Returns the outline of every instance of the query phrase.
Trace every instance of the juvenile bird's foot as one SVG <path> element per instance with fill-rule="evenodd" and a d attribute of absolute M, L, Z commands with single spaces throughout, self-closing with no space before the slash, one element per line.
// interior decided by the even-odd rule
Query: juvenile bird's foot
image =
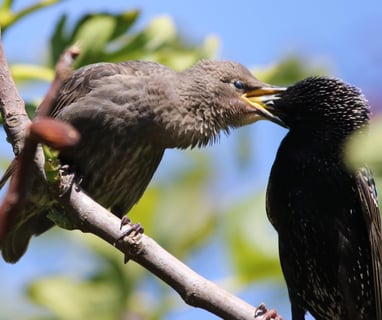
<path fill-rule="evenodd" d="M 130 226 L 130 228 L 124 232 L 120 239 L 122 239 L 127 236 L 134 232 L 137 233 L 143 233 L 144 231 L 144 229 L 140 223 L 133 223 L 127 216 L 123 216 L 121 219 L 120 230 L 122 230 L 122 228 L 126 226 Z"/>
<path fill-rule="evenodd" d="M 123 216 L 121 220 L 120 229 L 121 230 L 127 226 L 126 230 L 123 230 L 123 234 L 119 237 L 117 241 L 125 241 L 131 245 L 135 250 L 133 251 L 139 251 L 139 249 L 136 249 L 138 247 L 140 235 L 143 234 L 144 230 L 141 224 L 139 223 L 133 223 L 127 216 Z M 124 259 L 124 263 L 128 263 L 129 259 L 128 255 L 125 255 Z"/>
<path fill-rule="evenodd" d="M 83 178 L 81 175 L 77 175 L 72 167 L 66 164 L 60 166 L 59 172 L 60 178 L 59 198 L 65 195 L 71 188 L 74 184 L 78 188 L 81 183 Z"/>
<path fill-rule="evenodd" d="M 273 309 L 269 310 L 267 308 L 264 303 L 262 303 L 256 308 L 255 315 L 255 319 L 258 320 L 283 320 L 283 318 L 282 317 L 278 315 L 277 311 Z"/>

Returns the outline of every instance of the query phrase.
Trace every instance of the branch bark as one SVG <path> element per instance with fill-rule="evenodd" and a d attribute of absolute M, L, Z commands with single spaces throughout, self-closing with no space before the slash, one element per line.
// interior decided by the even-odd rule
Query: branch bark
<path fill-rule="evenodd" d="M 271 319 L 279 317 L 273 310 L 268 312 L 262 304 L 257 308 L 254 307 L 200 276 L 166 251 L 153 240 L 144 234 L 138 233 L 123 237 L 126 230 L 120 227 L 122 221 L 88 197 L 78 186 L 74 185 L 62 196 L 58 196 L 65 182 L 63 180 L 61 186 L 51 186 L 53 192 L 65 209 L 66 214 L 75 228 L 96 235 L 109 243 L 125 254 L 127 258 L 136 262 L 154 274 L 176 290 L 187 304 L 205 309 L 225 319 Z M 25 129 L 31 124 L 26 114 L 23 101 L 19 95 L 9 71 L 2 47 L 0 37 L 0 106 L 4 121 L 4 125 L 9 139 L 13 146 L 15 154 L 18 155 L 22 149 L 25 135 Z M 37 150 L 40 156 L 33 158 L 39 168 L 43 167 L 43 160 L 41 151 Z M 52 101 L 50 91 L 45 100 Z M 5 221 L 0 220 L 0 224 Z"/>
<path fill-rule="evenodd" d="M 42 179 L 42 183 L 46 182 L 44 168 L 45 159 L 40 147 L 38 149 L 38 143 L 43 142 L 52 147 L 66 147 L 77 143 L 79 139 L 79 134 L 71 125 L 49 117 L 50 112 L 53 106 L 57 93 L 65 78 L 69 77 L 72 71 L 71 67 L 74 60 L 79 54 L 79 49 L 75 46 L 66 50 L 61 56 L 56 66 L 56 70 L 55 77 L 48 91 L 40 105 L 32 122 L 25 120 L 26 113 L 24 102 L 20 103 L 21 99 L 16 88 L 8 67 L 0 37 L 0 73 L 3 77 L 5 89 L 0 94 L 0 101 L 1 111 L 4 118 L 4 126 L 8 135 L 8 139 L 16 144 L 14 150 L 17 156 L 7 171 L 5 175 L 11 175 L 10 185 L 7 191 L 5 198 L 0 207 L 0 243 L 11 228 L 16 218 L 22 210 L 28 189 L 33 175 L 37 176 Z"/>
<path fill-rule="evenodd" d="M 9 69 L 4 53 L 1 36 L 1 31 L 0 33 L 0 107 L 5 129 L 10 143 L 12 144 L 15 155 L 18 155 L 23 146 L 24 135 L 24 129 L 30 121 L 26 112 L 24 103 L 17 90 Z"/>
<path fill-rule="evenodd" d="M 125 230 L 120 228 L 121 220 L 114 215 L 95 202 L 84 193 L 78 187 L 73 186 L 70 191 L 62 197 L 61 202 L 65 208 L 65 212 L 70 215 L 71 222 L 84 232 L 92 233 L 108 242 L 122 252 L 130 259 L 141 265 L 176 290 L 187 304 L 207 310 L 219 316 L 224 319 L 255 319 L 256 308 L 252 306 L 202 277 L 196 273 L 161 247 L 152 239 L 144 234 L 139 233 L 123 238 Z"/>

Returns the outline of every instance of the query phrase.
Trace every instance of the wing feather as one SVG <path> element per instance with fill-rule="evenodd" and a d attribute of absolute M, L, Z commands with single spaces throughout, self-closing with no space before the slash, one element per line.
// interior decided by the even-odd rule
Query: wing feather
<path fill-rule="evenodd" d="M 381 220 L 377 197 L 376 187 L 370 170 L 366 168 L 362 168 L 356 176 L 357 185 L 359 192 L 362 205 L 362 210 L 368 233 L 371 251 L 372 264 L 374 283 L 374 290 L 377 320 L 382 320 L 382 229 Z"/>

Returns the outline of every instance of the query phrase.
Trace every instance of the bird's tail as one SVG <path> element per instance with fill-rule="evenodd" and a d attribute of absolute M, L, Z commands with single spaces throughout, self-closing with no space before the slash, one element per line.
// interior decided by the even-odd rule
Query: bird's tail
<path fill-rule="evenodd" d="M 12 228 L 7 234 L 1 243 L 0 246 L 1 253 L 5 261 L 11 263 L 16 263 L 24 254 L 28 246 L 30 240 L 33 235 L 38 235 L 46 231 L 51 228 L 54 224 L 52 221 L 42 215 L 38 214 L 29 214 L 26 218 L 26 220 L 20 222 L 12 227 Z"/>
<path fill-rule="evenodd" d="M 4 238 L 0 239 L 0 248 L 3 258 L 6 262 L 13 263 L 17 262 L 22 257 L 26 250 L 32 236 L 41 234 L 51 228 L 55 224 L 45 216 L 51 210 L 55 210 L 45 189 L 42 189 L 30 194 L 30 197 L 23 206 L 22 211 L 17 214 L 17 218 L 15 216 L 9 231 L 6 231 Z M 16 166 L 16 162 L 14 159 L 0 179 L 0 190 L 15 171 Z M 35 183 L 34 186 L 39 186 L 39 183 Z"/>
<path fill-rule="evenodd" d="M 15 167 L 15 160 L 13 160 L 4 173 L 0 180 L 0 189 L 2 189 L 2 188 L 8 180 L 12 175 L 14 171 Z"/>

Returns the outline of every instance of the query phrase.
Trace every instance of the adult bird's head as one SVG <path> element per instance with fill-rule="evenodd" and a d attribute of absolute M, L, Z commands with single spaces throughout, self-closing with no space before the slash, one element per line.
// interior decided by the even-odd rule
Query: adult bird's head
<path fill-rule="evenodd" d="M 239 63 L 228 61 L 213 61 L 203 60 L 192 67 L 184 71 L 177 74 L 177 94 L 180 98 L 180 102 L 177 106 L 177 121 L 172 122 L 176 133 L 178 142 L 184 140 L 184 146 L 202 146 L 214 140 L 218 135 L 219 131 L 228 132 L 230 128 L 237 127 L 252 123 L 263 118 L 262 112 L 266 112 L 268 117 L 277 122 L 277 117 L 266 111 L 258 111 L 255 104 L 247 98 L 247 92 L 258 92 L 272 94 L 273 88 L 269 85 L 265 84 L 254 77 L 249 70 Z M 173 116 L 171 117 L 174 121 L 174 110 L 171 110 Z"/>
<path fill-rule="evenodd" d="M 317 131 L 329 133 L 334 133 L 338 136 L 346 137 L 355 130 L 366 126 L 369 118 L 369 108 L 365 97 L 361 94 L 360 90 L 347 84 L 340 80 L 328 77 L 309 77 L 285 89 L 275 96 L 266 97 L 259 101 L 259 97 L 253 96 L 248 97 L 260 110 L 263 109 L 275 116 L 280 118 L 284 122 L 285 126 L 293 130 L 301 129 L 305 132 L 313 131 Z M 264 118 L 273 121 L 273 119 L 268 117 L 264 113 Z"/>

